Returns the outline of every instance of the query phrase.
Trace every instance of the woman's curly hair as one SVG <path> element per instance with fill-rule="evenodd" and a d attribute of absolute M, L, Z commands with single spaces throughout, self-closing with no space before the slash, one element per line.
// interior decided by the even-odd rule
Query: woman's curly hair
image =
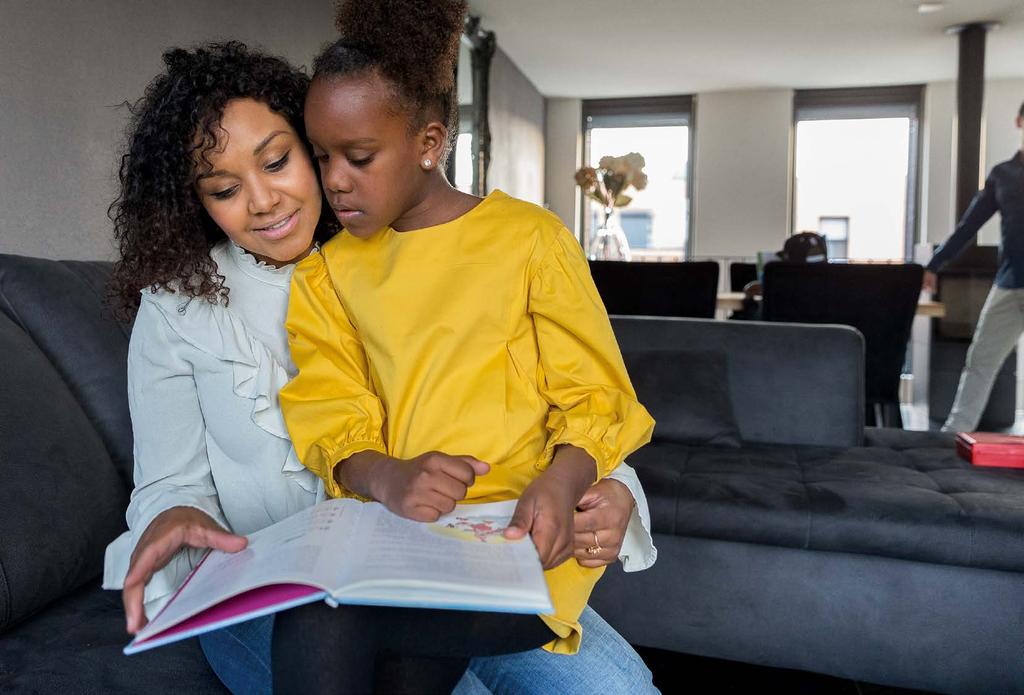
<path fill-rule="evenodd" d="M 166 70 L 149 84 L 143 97 L 130 108 L 132 116 L 128 129 L 128 144 L 119 167 L 120 195 L 109 208 L 120 257 L 113 270 L 109 295 L 122 319 L 130 319 L 138 309 L 142 288 L 162 289 L 213 302 L 227 299 L 228 290 L 208 252 L 226 236 L 204 210 L 195 189 L 197 156 L 204 160 L 216 144 L 224 108 L 231 99 L 250 98 L 263 103 L 286 119 L 305 143 L 302 109 L 310 78 L 281 59 L 252 50 L 240 42 L 214 43 L 190 50 L 175 48 L 162 54 Z M 326 204 L 316 234 L 323 240 L 336 230 L 336 224 Z"/>
<path fill-rule="evenodd" d="M 342 37 L 324 48 L 313 62 L 313 79 L 352 76 L 375 72 L 392 84 L 401 107 L 411 115 L 411 126 L 418 128 L 431 118 L 437 118 L 445 124 L 452 139 L 458 135 L 458 111 L 455 74 L 467 5 L 466 0 L 336 0 L 335 24 Z"/>

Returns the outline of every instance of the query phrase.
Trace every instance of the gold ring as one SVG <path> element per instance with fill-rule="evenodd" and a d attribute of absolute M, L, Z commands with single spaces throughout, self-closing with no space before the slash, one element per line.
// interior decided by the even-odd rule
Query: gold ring
<path fill-rule="evenodd" d="M 603 549 L 598 546 L 590 546 L 586 548 L 586 552 L 591 555 L 596 555 Z"/>

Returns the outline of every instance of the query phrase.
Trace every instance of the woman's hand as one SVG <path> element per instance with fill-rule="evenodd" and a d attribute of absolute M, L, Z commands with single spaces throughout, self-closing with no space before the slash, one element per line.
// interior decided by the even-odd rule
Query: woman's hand
<path fill-rule="evenodd" d="M 573 517 L 576 506 L 582 495 L 592 484 L 596 475 L 595 461 L 583 450 L 573 446 L 563 445 L 556 450 L 554 459 L 546 471 L 529 485 L 520 498 L 508 528 L 504 532 L 504 536 L 511 540 L 519 539 L 529 533 L 537 549 L 544 570 L 558 566 L 572 556 L 574 534 Z"/>
<path fill-rule="evenodd" d="M 122 596 L 126 617 L 126 629 L 133 635 L 143 628 L 147 621 L 144 611 L 144 588 L 156 572 L 166 566 L 182 547 L 211 548 L 231 553 L 243 550 L 247 546 L 248 538 L 227 532 L 209 516 L 200 510 L 189 507 L 173 507 L 156 516 L 143 533 L 132 554 L 128 572 L 125 578 Z"/>
<path fill-rule="evenodd" d="M 616 562 L 635 503 L 632 493 L 627 486 L 617 480 L 606 478 L 592 486 L 579 501 L 575 518 L 574 556 L 582 567 L 599 567 Z"/>

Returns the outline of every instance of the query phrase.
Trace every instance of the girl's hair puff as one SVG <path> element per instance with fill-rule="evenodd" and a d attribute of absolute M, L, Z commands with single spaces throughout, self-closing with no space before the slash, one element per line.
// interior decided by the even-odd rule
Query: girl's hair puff
<path fill-rule="evenodd" d="M 119 166 L 120 194 L 108 209 L 120 255 L 110 280 L 110 297 L 120 318 L 128 320 L 136 313 L 143 288 L 165 289 L 191 299 L 200 297 L 212 303 L 227 298 L 228 291 L 209 254 L 211 248 L 226 237 L 204 210 L 195 191 L 197 157 L 204 161 L 216 144 L 225 105 L 235 98 L 254 98 L 287 120 L 305 143 L 302 109 L 310 78 L 281 59 L 250 49 L 238 41 L 205 45 L 191 50 L 173 48 L 163 54 L 164 71 L 149 84 L 143 97 L 129 107 L 132 116 L 127 129 L 127 147 Z M 336 228 L 326 205 L 317 232 L 319 239 L 329 236 Z"/>
<path fill-rule="evenodd" d="M 452 139 L 458 135 L 458 113 L 455 74 L 467 5 L 466 0 L 336 0 L 335 24 L 342 37 L 324 48 L 313 63 L 314 77 L 337 78 L 376 73 L 392 85 L 402 109 L 411 115 L 411 128 L 417 128 L 434 117 L 446 124 Z"/>

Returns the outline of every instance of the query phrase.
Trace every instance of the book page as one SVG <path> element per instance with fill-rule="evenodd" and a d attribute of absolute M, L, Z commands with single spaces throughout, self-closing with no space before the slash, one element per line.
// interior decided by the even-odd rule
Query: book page
<path fill-rule="evenodd" d="M 336 499 L 318 504 L 248 536 L 249 544 L 245 550 L 232 554 L 214 550 L 210 552 L 170 602 L 136 637 L 136 641 L 144 640 L 219 602 L 253 588 L 275 584 L 307 584 L 329 590 L 344 552 L 345 539 L 351 532 L 364 506 L 357 501 Z"/>
<path fill-rule="evenodd" d="M 376 503 L 366 505 L 366 511 L 356 524 L 352 546 L 355 552 L 343 562 L 334 598 L 343 603 L 345 595 L 358 589 L 381 597 L 388 593 L 373 592 L 372 588 L 392 587 L 406 605 L 417 604 L 417 586 L 423 590 L 422 602 L 431 603 L 430 597 L 446 591 L 455 599 L 460 595 L 477 597 L 467 604 L 478 604 L 481 596 L 510 597 L 519 595 L 532 604 L 550 604 L 538 555 L 531 540 L 509 541 L 501 535 L 513 515 L 516 501 L 475 505 L 459 505 L 456 510 L 433 523 L 421 523 L 398 517 Z"/>

